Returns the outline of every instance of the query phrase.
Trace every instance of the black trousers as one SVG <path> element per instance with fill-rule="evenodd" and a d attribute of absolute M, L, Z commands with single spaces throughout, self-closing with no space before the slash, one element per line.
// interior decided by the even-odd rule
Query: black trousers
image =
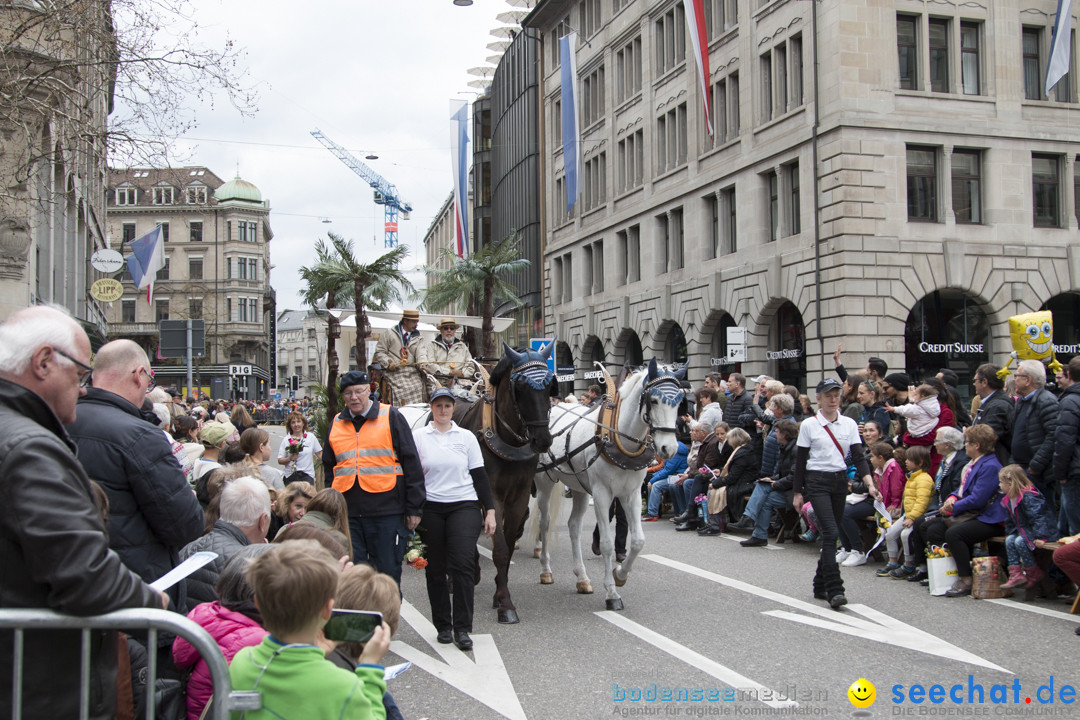
<path fill-rule="evenodd" d="M 821 551 L 813 581 L 813 590 L 815 594 L 824 594 L 828 599 L 844 592 L 844 586 L 836 558 L 839 524 L 843 517 L 848 491 L 848 482 L 845 473 L 838 473 L 836 477 L 818 476 L 812 471 L 807 471 L 806 485 L 804 491 L 806 500 L 811 502 L 817 518 L 817 523 L 821 538 Z"/>
<path fill-rule="evenodd" d="M 628 534 L 628 521 L 624 510 L 619 499 L 614 499 L 609 509 L 608 516 L 609 522 L 613 517 L 616 521 L 615 540 L 615 552 L 618 554 L 626 554 L 626 541 Z M 599 526 L 594 525 L 593 537 L 595 542 L 599 542 L 600 535 Z"/>
<path fill-rule="evenodd" d="M 474 579 L 477 562 L 476 542 L 483 528 L 483 518 L 478 501 L 465 501 L 450 503 L 429 502 L 425 503 L 419 530 L 421 538 L 427 547 L 426 583 L 433 624 L 437 631 L 450 630 L 471 632 L 474 606 Z M 448 576 L 452 583 L 452 591 L 448 585 Z"/>
<path fill-rule="evenodd" d="M 1003 528 L 1001 524 L 990 524 L 974 519 L 946 528 L 945 521 L 940 517 L 928 520 L 923 528 L 927 543 L 939 546 L 946 542 L 956 563 L 959 578 L 968 578 L 972 577 L 971 564 L 971 553 L 973 546 L 977 543 L 1002 534 Z"/>

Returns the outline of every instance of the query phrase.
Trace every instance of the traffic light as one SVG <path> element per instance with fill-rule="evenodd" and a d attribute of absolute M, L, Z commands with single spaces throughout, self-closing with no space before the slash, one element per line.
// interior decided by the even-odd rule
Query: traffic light
<path fill-rule="evenodd" d="M 291 390 L 295 392 L 299 390 L 300 384 L 300 377 L 297 375 L 292 375 L 291 378 Z"/>

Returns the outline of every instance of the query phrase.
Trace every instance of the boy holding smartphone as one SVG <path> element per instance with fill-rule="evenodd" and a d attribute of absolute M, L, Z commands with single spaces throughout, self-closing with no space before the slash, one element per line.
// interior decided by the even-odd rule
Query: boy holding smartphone
<path fill-rule="evenodd" d="M 262 615 L 264 626 L 270 633 L 259 645 L 242 649 L 230 664 L 230 677 L 234 690 L 258 690 L 262 696 L 262 708 L 257 711 L 234 712 L 232 717 L 258 720 L 286 717 L 386 718 L 381 699 L 385 690 L 384 669 L 379 663 L 389 646 L 391 633 L 385 621 L 367 642 L 354 673 L 332 666 L 316 643 L 319 631 L 331 616 L 339 575 L 338 565 L 328 552 L 312 539 L 286 542 L 256 559 L 247 570 L 247 578 L 255 593 L 255 603 Z"/>

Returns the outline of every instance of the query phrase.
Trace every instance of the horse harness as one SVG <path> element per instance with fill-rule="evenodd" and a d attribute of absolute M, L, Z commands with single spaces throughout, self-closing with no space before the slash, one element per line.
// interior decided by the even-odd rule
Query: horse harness
<path fill-rule="evenodd" d="M 517 398 L 511 385 L 510 396 L 514 406 L 514 413 L 526 427 L 524 437 L 516 432 L 495 410 L 495 396 L 485 391 L 481 398 L 481 426 L 483 439 L 488 448 L 497 456 L 509 462 L 522 462 L 537 458 L 537 453 L 531 449 L 528 428 L 534 426 L 547 426 L 548 420 L 523 420 L 517 404 Z M 512 383 L 523 382 L 535 389 L 544 389 L 550 382 L 550 371 L 546 362 L 533 359 L 513 367 L 508 379 Z M 498 431 L 500 427 L 510 434 L 516 444 L 510 444 L 499 435 Z"/>

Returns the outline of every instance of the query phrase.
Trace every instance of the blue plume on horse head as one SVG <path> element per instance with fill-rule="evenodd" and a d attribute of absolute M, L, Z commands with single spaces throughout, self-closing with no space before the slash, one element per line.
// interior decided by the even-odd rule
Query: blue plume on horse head
<path fill-rule="evenodd" d="M 512 361 L 512 367 L 510 373 L 510 379 L 515 382 L 523 382 L 537 390 L 546 390 L 554 379 L 554 374 L 548 364 L 555 342 L 554 338 L 542 351 L 527 349 L 523 352 L 518 352 L 504 342 L 504 354 Z"/>
<path fill-rule="evenodd" d="M 686 370 L 685 366 L 676 373 L 661 369 L 654 357 L 649 361 L 647 378 L 645 384 L 645 390 L 666 405 L 678 406 L 682 400 L 684 394 L 680 383 L 685 378 Z"/>

